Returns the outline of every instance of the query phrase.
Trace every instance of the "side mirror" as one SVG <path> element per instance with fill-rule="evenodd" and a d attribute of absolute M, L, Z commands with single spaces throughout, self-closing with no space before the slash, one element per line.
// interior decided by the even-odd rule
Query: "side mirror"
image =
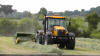
<path fill-rule="evenodd" d="M 71 26 L 71 22 L 69 20 L 69 26 Z"/>

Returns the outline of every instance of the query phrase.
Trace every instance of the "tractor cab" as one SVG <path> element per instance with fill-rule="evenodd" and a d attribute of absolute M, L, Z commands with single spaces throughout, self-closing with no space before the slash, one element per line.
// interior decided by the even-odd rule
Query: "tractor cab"
<path fill-rule="evenodd" d="M 45 21 L 45 25 L 44 23 L 45 28 L 43 28 L 47 31 L 51 31 L 54 37 L 55 36 L 66 36 L 66 31 L 68 33 L 66 25 L 66 17 L 64 16 L 46 16 Z"/>
<path fill-rule="evenodd" d="M 55 27 L 56 26 L 58 26 L 66 28 L 66 21 L 64 17 L 58 16 L 51 16 L 53 17 L 47 16 L 47 22 L 48 20 L 47 25 L 47 29 L 49 30 Z"/>

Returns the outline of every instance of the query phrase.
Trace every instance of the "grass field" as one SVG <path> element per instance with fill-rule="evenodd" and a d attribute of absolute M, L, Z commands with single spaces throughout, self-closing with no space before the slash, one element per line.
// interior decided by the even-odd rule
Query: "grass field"
<path fill-rule="evenodd" d="M 83 38 L 77 38 L 76 41 L 76 45 L 75 50 L 71 50 L 61 49 L 57 48 L 57 46 L 55 45 L 51 45 L 43 46 L 45 45 L 35 44 L 35 43 L 30 41 L 21 43 L 16 45 L 14 42 L 14 39 L 11 37 L 0 37 L 0 54 L 29 54 L 44 53 L 56 53 L 71 54 L 100 54 L 100 40 L 99 39 L 95 39 Z"/>

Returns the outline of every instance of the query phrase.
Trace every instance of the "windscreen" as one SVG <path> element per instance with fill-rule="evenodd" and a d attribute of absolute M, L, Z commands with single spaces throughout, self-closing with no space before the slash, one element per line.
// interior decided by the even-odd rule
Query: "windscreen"
<path fill-rule="evenodd" d="M 48 19 L 48 29 L 49 29 L 53 28 L 51 27 L 57 25 L 58 26 L 62 26 L 66 28 L 66 23 L 65 19 Z"/>

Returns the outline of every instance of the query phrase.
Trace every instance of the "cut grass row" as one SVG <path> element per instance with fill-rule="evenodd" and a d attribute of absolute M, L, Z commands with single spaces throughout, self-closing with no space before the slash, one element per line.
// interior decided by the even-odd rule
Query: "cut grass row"
<path fill-rule="evenodd" d="M 75 50 L 72 50 L 60 49 L 56 47 L 58 46 L 54 45 L 48 45 L 46 46 L 34 43 L 34 42 L 29 41 L 21 43 L 17 45 L 14 43 L 14 41 L 13 37 L 0 37 L 0 53 L 3 54 L 28 54 L 43 53 L 56 53 L 71 54 L 100 54 L 100 40 L 98 39 L 83 38 L 77 38 L 76 41 L 76 45 Z"/>

